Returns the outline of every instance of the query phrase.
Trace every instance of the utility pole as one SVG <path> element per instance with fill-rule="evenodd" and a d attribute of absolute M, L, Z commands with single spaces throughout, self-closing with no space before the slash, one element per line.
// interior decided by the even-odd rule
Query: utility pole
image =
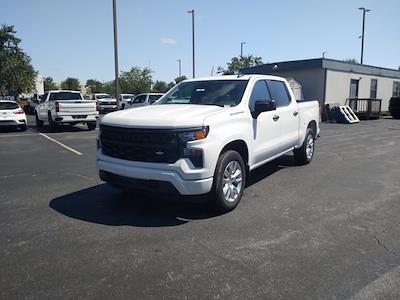
<path fill-rule="evenodd" d="M 191 10 L 186 12 L 192 14 L 192 61 L 193 67 L 192 65 L 193 71 L 193 78 L 195 78 L 195 29 L 194 25 L 195 13 L 194 9 Z"/>
<path fill-rule="evenodd" d="M 243 55 L 243 45 L 247 43 L 245 42 L 241 42 L 241 50 L 240 54 L 241 52 L 240 56 L 242 59 Z"/>
<path fill-rule="evenodd" d="M 178 59 L 177 61 L 179 64 L 179 74 L 178 72 L 180 78 L 181 76 L 181 59 Z"/>
<path fill-rule="evenodd" d="M 117 28 L 117 24 L 116 5 L 116 0 L 113 0 L 113 18 L 114 38 L 114 50 L 115 70 L 115 92 L 118 110 L 120 108 L 119 89 L 119 83 L 118 79 L 119 75 L 118 60 L 118 45 Z"/>
<path fill-rule="evenodd" d="M 363 64 L 363 60 L 364 44 L 364 40 L 365 24 L 365 18 L 366 12 L 368 12 L 372 10 L 362 7 L 361 7 L 358 9 L 363 11 L 362 32 L 362 34 L 361 39 L 362 37 L 361 50 L 361 56 L 360 63 Z"/>

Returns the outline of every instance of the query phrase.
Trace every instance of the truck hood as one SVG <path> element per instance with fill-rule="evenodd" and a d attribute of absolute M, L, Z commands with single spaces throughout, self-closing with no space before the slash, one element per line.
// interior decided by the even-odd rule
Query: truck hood
<path fill-rule="evenodd" d="M 159 128 L 186 128 L 199 126 L 203 126 L 204 119 L 213 115 L 224 111 L 223 107 L 207 105 L 168 104 L 164 105 L 153 105 L 135 108 L 109 113 L 102 118 L 101 124 L 124 127 Z"/>

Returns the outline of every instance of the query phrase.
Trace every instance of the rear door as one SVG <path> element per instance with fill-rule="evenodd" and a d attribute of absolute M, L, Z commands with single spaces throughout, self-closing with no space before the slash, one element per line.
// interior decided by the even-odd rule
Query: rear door
<path fill-rule="evenodd" d="M 256 118 L 251 119 L 253 150 L 254 165 L 260 163 L 280 153 L 280 136 L 279 123 L 274 120 L 274 116 L 276 115 L 276 111 L 267 111 L 262 113 Z M 249 102 L 249 108 L 251 112 L 254 111 L 254 106 L 256 101 L 263 101 L 267 102 L 272 100 L 271 96 L 265 80 L 257 80 L 253 87 Z"/>
<path fill-rule="evenodd" d="M 280 151 L 278 152 L 283 152 L 297 145 L 299 136 L 299 114 L 296 101 L 291 96 L 288 85 L 284 81 L 274 80 L 267 80 L 267 84 L 271 93 L 272 98 L 275 102 L 277 108 L 276 111 L 276 123 L 279 129 L 280 137 Z"/>

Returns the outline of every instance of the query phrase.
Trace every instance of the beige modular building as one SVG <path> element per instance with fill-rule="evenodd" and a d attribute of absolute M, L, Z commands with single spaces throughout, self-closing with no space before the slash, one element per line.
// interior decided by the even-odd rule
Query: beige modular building
<path fill-rule="evenodd" d="M 279 62 L 266 64 L 244 69 L 240 71 L 245 74 L 266 74 L 280 76 L 288 78 L 293 78 L 300 83 L 305 100 L 319 100 L 321 105 L 332 103 L 346 104 L 347 99 L 352 98 L 369 98 L 382 100 L 382 111 L 388 111 L 389 101 L 392 96 L 400 96 L 400 71 L 398 70 L 358 64 L 349 63 L 337 60 L 322 58 L 303 60 Z"/>

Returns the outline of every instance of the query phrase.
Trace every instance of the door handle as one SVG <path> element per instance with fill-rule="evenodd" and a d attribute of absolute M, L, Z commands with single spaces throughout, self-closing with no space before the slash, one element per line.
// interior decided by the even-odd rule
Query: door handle
<path fill-rule="evenodd" d="M 298 111 L 294 111 L 293 114 L 295 117 L 298 115 Z"/>
<path fill-rule="evenodd" d="M 274 121 L 278 121 L 279 118 L 281 118 L 277 115 L 276 114 L 273 118 Z"/>

